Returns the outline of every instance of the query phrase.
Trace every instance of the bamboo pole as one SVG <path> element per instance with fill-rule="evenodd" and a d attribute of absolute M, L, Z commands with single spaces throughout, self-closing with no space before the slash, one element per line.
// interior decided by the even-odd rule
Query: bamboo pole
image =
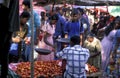
<path fill-rule="evenodd" d="M 31 36 L 31 50 L 30 54 L 31 58 L 30 56 L 30 62 L 31 74 L 31 78 L 34 78 L 34 20 L 33 9 L 33 5 L 32 7 L 33 0 L 30 0 L 30 4 L 31 14 L 31 20 L 30 18 L 31 22 L 31 26 L 30 24 L 32 30 L 31 31 L 32 35 Z"/>

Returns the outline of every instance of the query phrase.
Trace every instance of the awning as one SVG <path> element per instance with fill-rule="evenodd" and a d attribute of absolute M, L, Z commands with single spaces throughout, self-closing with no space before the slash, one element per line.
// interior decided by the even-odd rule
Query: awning
<path fill-rule="evenodd" d="M 56 0 L 56 4 L 60 4 L 64 2 L 62 1 L 65 1 L 70 4 L 78 5 L 85 6 L 103 6 L 110 5 L 111 6 L 120 5 L 120 0 Z M 55 1 L 53 0 L 34 0 L 32 1 L 37 2 L 37 5 L 49 4 Z"/>

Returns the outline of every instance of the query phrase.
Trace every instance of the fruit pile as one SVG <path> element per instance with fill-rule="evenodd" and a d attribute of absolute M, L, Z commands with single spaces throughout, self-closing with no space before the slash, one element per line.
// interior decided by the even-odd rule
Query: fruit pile
<path fill-rule="evenodd" d="M 98 72 L 98 69 L 94 66 L 87 63 L 88 68 L 87 73 L 89 74 L 90 73 L 94 73 Z"/>
<path fill-rule="evenodd" d="M 60 61 L 37 61 L 35 62 L 34 63 L 34 78 L 37 78 L 43 76 L 45 78 L 54 78 L 55 76 L 62 75 L 62 69 L 60 63 L 59 65 Z M 17 68 L 15 72 L 20 76 L 22 77 L 20 78 L 30 78 L 30 73 L 31 75 L 30 70 L 30 62 L 22 62 L 16 66 L 18 67 Z"/>

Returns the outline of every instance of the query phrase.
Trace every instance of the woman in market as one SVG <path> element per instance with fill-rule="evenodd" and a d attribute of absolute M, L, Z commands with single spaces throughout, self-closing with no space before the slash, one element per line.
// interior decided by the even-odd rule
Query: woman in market
<path fill-rule="evenodd" d="M 84 47 L 89 49 L 90 53 L 90 57 L 88 61 L 88 63 L 100 69 L 101 63 L 101 44 L 99 39 L 97 39 L 93 33 L 91 33 L 87 35 L 87 38 L 84 43 Z"/>
<path fill-rule="evenodd" d="M 48 49 L 46 50 L 54 51 L 52 50 L 56 47 L 54 47 L 53 39 L 53 35 L 55 31 L 56 21 L 57 23 L 58 17 L 55 13 L 54 15 L 50 17 L 49 22 L 43 26 L 42 27 L 41 29 L 44 33 L 43 38 L 42 38 L 40 43 L 38 45 L 39 48 Z M 54 60 L 54 52 L 49 53 L 51 54 L 45 55 L 39 54 L 37 60 L 47 61 L 50 60 L 48 61 Z"/>
<path fill-rule="evenodd" d="M 111 66 L 115 67 L 113 68 L 116 69 L 114 74 L 113 72 L 113 77 L 117 78 L 120 77 L 120 29 L 118 30 L 116 31 L 118 32 L 116 32 L 114 40 L 115 42 L 113 45 L 112 53 L 111 54 L 110 59 L 110 63 L 108 63 L 112 65 Z M 120 21 L 118 24 L 120 25 Z M 114 64 L 112 64 L 112 63 L 113 63 Z"/>
<path fill-rule="evenodd" d="M 30 18 L 30 14 L 27 12 L 25 11 L 21 13 L 20 18 L 20 24 L 19 28 L 20 30 L 13 33 L 12 37 L 12 41 L 10 51 L 10 62 L 16 62 L 24 60 L 23 59 L 22 54 L 25 54 L 21 52 L 25 52 L 23 51 L 25 48 L 25 46 L 24 48 L 25 44 L 29 43 L 27 41 L 27 37 L 26 36 L 28 32 L 28 27 L 26 23 L 29 19 Z M 14 49 L 16 46 L 16 50 Z M 16 45 L 17 46 L 14 45 L 15 43 Z M 15 58 L 14 57 L 16 57 L 16 61 Z M 24 43 L 24 47 L 23 45 Z M 13 60 L 15 61 L 12 61 Z"/>
<path fill-rule="evenodd" d="M 114 21 L 113 19 L 113 22 L 108 26 L 107 27 L 105 30 L 105 34 L 104 37 L 101 42 L 102 46 L 102 52 L 101 50 L 102 58 L 102 69 L 103 73 L 105 73 L 109 62 L 111 52 L 114 41 L 114 38 L 118 28 L 119 29 L 120 29 L 120 25 L 116 22 L 119 21 L 120 23 L 120 20 L 118 20 L 118 16 L 117 19 L 116 17 Z"/>

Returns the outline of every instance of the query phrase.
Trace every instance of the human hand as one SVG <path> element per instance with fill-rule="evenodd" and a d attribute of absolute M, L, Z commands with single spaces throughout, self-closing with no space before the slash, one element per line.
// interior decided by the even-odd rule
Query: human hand
<path fill-rule="evenodd" d="M 111 56 L 110 58 L 110 62 L 109 60 L 110 65 L 116 64 L 115 63 L 115 62 L 113 58 Z"/>
<path fill-rule="evenodd" d="M 25 43 L 26 45 L 27 43 L 27 45 L 31 43 L 31 37 L 27 37 L 24 39 Z"/>
<path fill-rule="evenodd" d="M 15 42 L 19 43 L 21 40 L 22 39 L 18 36 L 16 36 L 14 40 L 15 40 Z"/>

